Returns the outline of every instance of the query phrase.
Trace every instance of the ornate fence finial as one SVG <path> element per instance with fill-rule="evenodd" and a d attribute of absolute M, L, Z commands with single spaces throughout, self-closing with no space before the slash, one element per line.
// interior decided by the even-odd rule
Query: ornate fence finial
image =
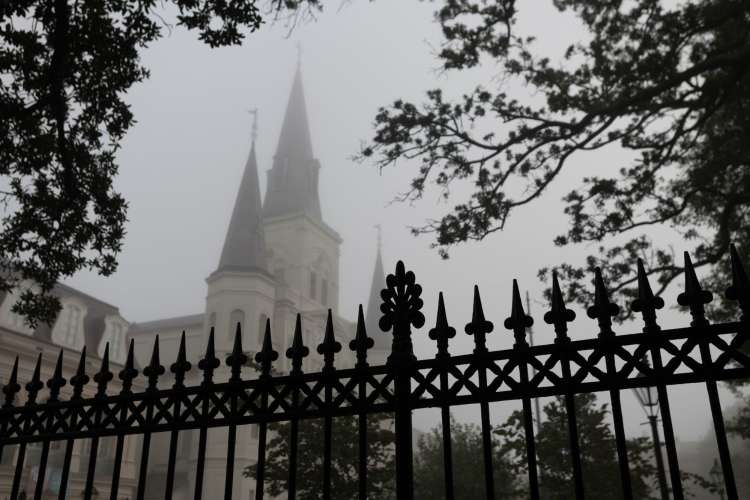
<path fill-rule="evenodd" d="M 429 331 L 429 338 L 437 342 L 438 353 L 437 354 L 438 357 L 446 357 L 450 356 L 448 349 L 450 339 L 456 336 L 456 330 L 448 324 L 444 302 L 443 293 L 439 291 L 438 304 L 438 308 L 435 327 Z"/>
<path fill-rule="evenodd" d="M 43 382 L 41 380 L 40 374 L 42 354 L 39 352 L 31 380 L 26 384 L 25 388 L 27 392 L 27 398 L 26 405 L 34 405 L 39 392 L 44 386 Z"/>
<path fill-rule="evenodd" d="M 514 331 L 515 344 L 520 347 L 528 345 L 526 338 L 526 329 L 533 325 L 533 318 L 525 314 L 516 278 L 513 279 L 512 292 L 512 309 L 510 317 L 506 318 L 504 322 L 504 328 Z"/>
<path fill-rule="evenodd" d="M 71 399 L 78 399 L 82 397 L 83 389 L 90 379 L 85 373 L 86 367 L 86 346 L 84 345 L 81 352 L 77 369 L 75 375 L 70 379 L 70 383 L 73 388 L 73 393 Z"/>
<path fill-rule="evenodd" d="M 241 381 L 241 373 L 242 367 L 246 365 L 248 360 L 247 355 L 243 352 L 242 343 L 242 338 L 241 325 L 238 321 L 235 331 L 233 347 L 231 354 L 226 359 L 226 363 L 230 368 L 230 374 L 229 382 L 237 382 Z"/>
<path fill-rule="evenodd" d="M 61 348 L 59 352 L 54 371 L 52 377 L 47 382 L 47 386 L 49 390 L 49 401 L 58 401 L 61 388 L 65 386 L 67 381 L 63 376 L 63 354 L 64 350 Z"/>
<path fill-rule="evenodd" d="M 477 284 L 474 287 L 472 321 L 465 325 L 465 333 L 474 337 L 475 346 L 474 353 L 487 352 L 486 343 L 486 334 L 491 333 L 494 328 L 493 323 L 485 319 L 485 318 Z"/>
<path fill-rule="evenodd" d="M 544 321 L 548 324 L 552 324 L 557 335 L 555 342 L 569 340 L 567 333 L 567 323 L 572 322 L 575 318 L 575 312 L 566 308 L 560 287 L 556 271 L 553 271 L 552 276 L 553 282 L 552 287 L 551 308 L 544 316 Z"/>
<path fill-rule="evenodd" d="M 303 359 L 309 355 L 309 348 L 305 346 L 303 342 L 301 322 L 301 315 L 298 313 L 296 317 L 296 321 L 292 344 L 286 351 L 286 357 L 291 360 L 292 367 L 291 374 L 294 375 L 298 375 L 302 374 L 302 367 Z"/>
<path fill-rule="evenodd" d="M 186 350 L 186 337 L 185 332 L 183 329 L 181 336 L 176 362 L 170 366 L 170 370 L 175 376 L 175 380 L 174 387 L 184 387 L 185 374 L 191 369 L 192 365 L 187 361 Z"/>
<path fill-rule="evenodd" d="M 393 329 L 393 338 L 392 357 L 394 353 L 400 358 L 414 359 L 411 337 L 411 326 L 418 328 L 424 326 L 425 318 L 421 311 L 424 303 L 420 297 L 423 288 L 415 282 L 415 274 L 411 271 L 405 271 L 405 267 L 402 261 L 397 262 L 395 274 L 389 274 L 386 278 L 386 288 L 381 291 L 381 297 L 383 301 L 380 308 L 383 315 L 379 321 L 379 326 L 383 333 Z"/>
<path fill-rule="evenodd" d="M 725 295 L 728 299 L 738 301 L 742 312 L 741 320 L 745 320 L 750 319 L 750 283 L 740 257 L 734 244 L 730 244 L 730 258 L 732 277 L 732 285 L 726 291 Z"/>
<path fill-rule="evenodd" d="M 266 320 L 265 330 L 262 347 L 260 351 L 255 356 L 255 361 L 261 365 L 261 376 L 270 376 L 272 363 L 278 359 L 278 353 L 273 348 L 271 334 L 270 319 Z"/>
<path fill-rule="evenodd" d="M 19 357 L 20 356 L 16 355 L 15 359 L 8 382 L 3 388 L 3 391 L 5 395 L 5 400 L 4 407 L 11 407 L 13 406 L 16 394 L 21 391 L 21 386 L 17 383 L 18 371 Z"/>
<path fill-rule="evenodd" d="M 134 339 L 131 338 L 130 341 L 128 351 L 124 368 L 120 372 L 118 376 L 122 382 L 121 391 L 122 394 L 127 394 L 131 393 L 132 383 L 137 376 L 139 371 L 135 369 L 134 352 Z"/>
<path fill-rule="evenodd" d="M 614 335 L 612 328 L 612 318 L 619 314 L 619 306 L 611 302 L 599 267 L 596 267 L 594 281 L 595 290 L 594 299 L 594 304 L 587 309 L 587 314 L 589 318 L 596 319 L 600 328 L 599 336 L 605 336 Z"/>
<path fill-rule="evenodd" d="M 367 359 L 367 350 L 372 348 L 374 345 L 374 340 L 370 337 L 367 336 L 364 316 L 362 304 L 359 304 L 357 325 L 355 338 L 349 343 L 349 348 L 356 353 L 357 361 L 356 366 L 360 368 L 368 366 Z"/>
<path fill-rule="evenodd" d="M 705 310 L 704 305 L 710 303 L 713 298 L 712 292 L 703 290 L 698 280 L 695 269 L 689 256 L 688 252 L 684 252 L 684 259 L 685 285 L 684 292 L 680 293 L 677 298 L 678 304 L 682 306 L 688 306 L 693 320 L 690 324 L 695 327 L 708 325 L 708 321 L 705 316 Z"/>
<path fill-rule="evenodd" d="M 335 340 L 333 328 L 332 311 L 328 309 L 327 321 L 326 323 L 324 337 L 322 343 L 317 346 L 317 352 L 323 356 L 324 360 L 324 370 L 331 370 L 334 366 L 334 359 L 335 353 L 341 352 L 341 344 Z"/>
<path fill-rule="evenodd" d="M 214 370 L 220 366 L 220 360 L 216 357 L 215 352 L 214 331 L 214 327 L 211 327 L 210 329 L 206 352 L 203 359 L 200 360 L 198 364 L 199 369 L 203 371 L 204 375 L 203 385 L 206 385 L 212 383 Z"/>
<path fill-rule="evenodd" d="M 106 390 L 108 384 L 113 378 L 113 374 L 109 369 L 109 341 L 105 345 L 105 350 L 102 359 L 101 366 L 99 372 L 94 375 L 94 380 L 97 384 L 97 390 L 96 397 L 101 398 L 107 397 Z"/>
<path fill-rule="evenodd" d="M 654 295 L 651 288 L 642 260 L 637 259 L 638 298 L 631 303 L 631 310 L 641 313 L 644 321 L 644 332 L 656 332 L 660 330 L 659 326 L 656 322 L 656 311 L 664 307 L 664 302 L 662 298 Z"/>
<path fill-rule="evenodd" d="M 147 387 L 146 391 L 157 391 L 158 377 L 165 373 L 165 368 L 160 364 L 159 347 L 159 335 L 156 334 L 151 358 L 149 365 L 144 368 L 143 372 L 148 381 Z"/>

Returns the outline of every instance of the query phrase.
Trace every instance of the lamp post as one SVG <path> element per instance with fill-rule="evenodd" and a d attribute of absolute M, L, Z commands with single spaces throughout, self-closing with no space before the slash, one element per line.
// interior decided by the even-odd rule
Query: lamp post
<path fill-rule="evenodd" d="M 669 500 L 669 497 L 659 434 L 657 422 L 658 422 L 659 404 L 657 390 L 653 387 L 641 387 L 632 389 L 637 399 L 644 411 L 650 424 L 656 460 L 659 485 L 662 500 Z M 644 362 L 648 365 L 648 358 L 644 356 Z"/>

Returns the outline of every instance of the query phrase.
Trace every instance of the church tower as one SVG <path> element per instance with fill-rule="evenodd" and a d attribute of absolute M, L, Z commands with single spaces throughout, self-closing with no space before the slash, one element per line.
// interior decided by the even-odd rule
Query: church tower
<path fill-rule="evenodd" d="M 241 324 L 244 350 L 260 351 L 266 319 L 271 318 L 274 310 L 275 283 L 268 271 L 266 243 L 262 221 L 262 210 L 254 138 L 244 170 L 217 269 L 206 279 L 208 287 L 206 301 L 205 332 L 214 326 L 217 352 L 231 352 L 236 325 Z"/>
<path fill-rule="evenodd" d="M 337 309 L 339 296 L 339 257 L 342 240 L 338 234 L 324 222 L 321 210 L 318 188 L 321 165 L 314 156 L 303 87 L 301 70 L 298 66 L 294 79 L 272 167 L 268 172 L 267 189 L 263 207 L 263 213 L 266 242 L 269 250 L 269 270 L 281 285 L 281 299 L 292 301 L 300 311 L 328 309 Z"/>

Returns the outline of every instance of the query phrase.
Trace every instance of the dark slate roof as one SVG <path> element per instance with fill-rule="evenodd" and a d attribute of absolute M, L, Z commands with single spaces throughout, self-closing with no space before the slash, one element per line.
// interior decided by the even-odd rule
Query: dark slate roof
<path fill-rule="evenodd" d="M 366 312 L 365 322 L 368 335 L 374 339 L 374 348 L 390 351 L 392 344 L 390 333 L 383 333 L 378 325 L 379 320 L 382 315 L 380 311 L 380 306 L 382 302 L 380 293 L 386 286 L 385 277 L 380 248 L 378 248 L 373 275 L 369 300 Z"/>
<path fill-rule="evenodd" d="M 131 324 L 129 332 L 131 333 L 150 332 L 156 332 L 191 327 L 189 326 L 203 325 L 204 314 L 197 314 L 170 318 L 145 322 L 135 323 Z"/>
<path fill-rule="evenodd" d="M 72 297 L 76 298 L 85 304 L 87 310 L 84 323 L 84 335 L 86 348 L 91 355 L 97 355 L 99 344 L 105 328 L 105 317 L 109 315 L 119 315 L 119 308 L 96 298 L 72 287 L 62 284 L 56 284 L 51 293 L 61 299 L 68 297 Z M 37 338 L 50 342 L 52 329 L 54 325 L 48 325 L 40 322 L 33 335 Z"/>
<path fill-rule="evenodd" d="M 217 270 L 267 271 L 265 238 L 262 222 L 262 213 L 257 163 L 254 144 L 252 145 L 244 171 L 235 202 L 219 263 Z"/>
<path fill-rule="evenodd" d="M 318 189 L 319 163 L 314 157 L 300 69 L 298 68 L 295 76 L 286 111 L 272 168 L 269 172 L 263 211 L 265 217 L 274 217 L 292 214 L 303 213 L 317 220 L 322 220 Z"/>

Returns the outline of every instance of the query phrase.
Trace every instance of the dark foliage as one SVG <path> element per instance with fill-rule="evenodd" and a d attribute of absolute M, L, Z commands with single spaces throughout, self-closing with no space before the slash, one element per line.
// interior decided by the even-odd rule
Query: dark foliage
<path fill-rule="evenodd" d="M 417 200 L 433 184 L 449 199 L 454 183 L 468 183 L 473 191 L 439 219 L 413 229 L 416 234 L 435 233 L 435 245 L 445 257 L 450 246 L 484 237 L 503 228 L 516 208 L 536 202 L 561 175 L 566 175 L 585 152 L 616 146 L 631 152 L 633 158 L 614 175 L 593 171 L 564 200 L 570 226 L 554 240 L 556 245 L 587 244 L 595 249 L 583 264 L 567 263 L 557 270 L 570 289 L 567 294 L 585 304 L 591 302 L 589 281 L 593 268 L 600 265 L 613 289 L 631 298 L 634 294 L 635 260 L 640 257 L 647 261 L 649 272 L 657 275 L 661 291 L 682 273 L 682 264 L 669 248 L 654 245 L 648 235 L 649 229 L 671 228 L 693 243 L 694 264 L 710 269 L 708 286 L 722 290 L 728 281 L 726 259 L 729 242 L 734 241 L 743 255 L 750 255 L 750 142 L 750 4 L 743 0 L 596 2 L 577 0 L 553 0 L 559 12 L 575 16 L 585 31 L 582 41 L 571 44 L 560 62 L 539 55 L 532 38 L 515 32 L 520 11 L 531 16 L 536 4 L 517 1 L 445 0 L 436 12 L 444 38 L 438 57 L 446 73 L 491 65 L 499 68 L 500 77 L 481 84 L 455 100 L 445 96 L 441 89 L 429 90 L 422 105 L 399 100 L 377 112 L 375 137 L 362 151 L 362 157 L 376 157 L 378 167 L 418 165 L 418 171 L 402 200 Z M 518 83 L 536 97 L 521 102 L 507 94 L 509 86 Z M 715 317 L 736 315 L 720 303 L 712 311 Z"/>

